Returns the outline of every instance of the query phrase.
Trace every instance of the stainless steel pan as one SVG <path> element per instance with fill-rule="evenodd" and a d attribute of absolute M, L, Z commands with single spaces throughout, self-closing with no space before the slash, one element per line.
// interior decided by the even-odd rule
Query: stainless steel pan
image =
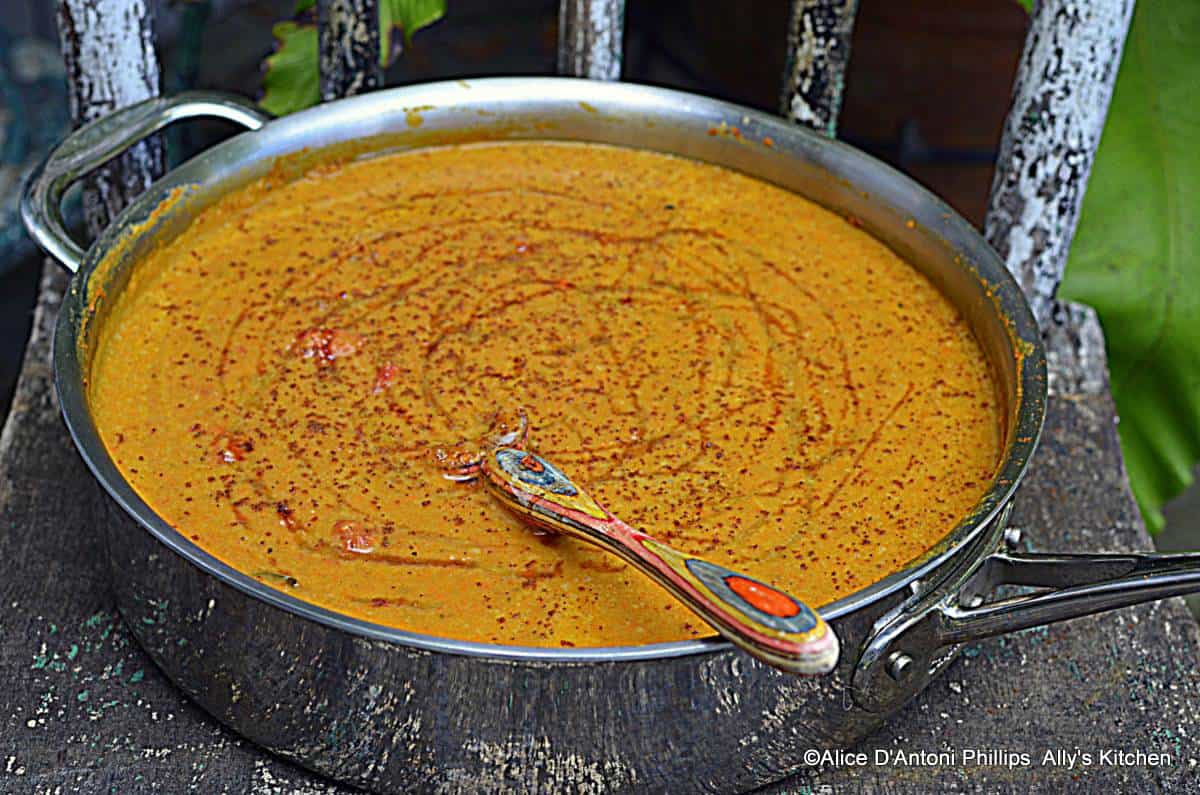
<path fill-rule="evenodd" d="M 550 78 L 518 78 L 446 82 L 376 92 L 271 121 L 243 99 L 201 92 L 157 99 L 122 110 L 77 131 L 52 153 L 27 187 L 22 210 L 26 224 L 40 244 L 75 274 L 61 310 L 54 347 L 55 376 L 63 413 L 81 455 L 112 499 L 106 534 L 114 593 L 131 630 L 167 674 L 208 712 L 258 744 L 315 770 L 374 790 L 617 789 L 638 788 L 727 792 L 760 786 L 799 768 L 804 749 L 846 746 L 862 738 L 926 685 L 967 641 L 1200 589 L 1200 555 L 1024 555 L 1005 547 L 1008 504 L 1033 452 L 1045 410 L 1046 370 L 1039 333 L 1020 290 L 982 238 L 948 206 L 902 175 L 860 152 L 765 114 L 694 95 L 629 84 Z M 962 310 L 994 366 L 1006 404 L 1006 447 L 998 477 L 976 508 L 931 551 L 902 570 L 820 610 L 841 638 L 843 657 L 833 674 L 815 679 L 794 678 L 762 665 L 716 639 L 619 648 L 545 649 L 476 644 L 411 633 L 338 615 L 272 589 L 214 559 L 158 517 L 121 476 L 97 435 L 85 391 L 96 330 L 147 250 L 179 233 L 199 210 L 265 172 L 283 156 L 382 152 L 440 142 L 516 138 L 551 138 L 602 142 L 665 151 L 723 165 L 784 186 L 851 217 L 921 269 Z M 134 142 L 176 120 L 217 116 L 250 128 L 172 171 L 123 212 L 85 253 L 65 232 L 58 206 L 66 186 Z M 985 602 L 1004 583 L 1040 587 L 1031 595 Z"/>

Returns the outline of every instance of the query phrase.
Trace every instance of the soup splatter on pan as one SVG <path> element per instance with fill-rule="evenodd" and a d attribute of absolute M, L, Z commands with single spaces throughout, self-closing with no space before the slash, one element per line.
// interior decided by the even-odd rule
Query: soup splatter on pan
<path fill-rule="evenodd" d="M 711 635 L 687 609 L 619 560 L 573 539 L 536 535 L 480 490 L 443 480 L 432 451 L 484 436 L 499 408 L 527 407 L 540 452 L 565 466 L 605 505 L 674 546 L 777 585 L 816 606 L 863 588 L 925 551 L 960 521 L 987 489 L 999 459 L 1002 423 L 987 361 L 961 315 L 924 277 L 874 238 L 800 196 L 731 171 L 671 156 L 597 145 L 517 142 L 435 148 L 316 168 L 293 182 L 274 175 L 224 198 L 140 266 L 102 327 L 88 397 L 104 442 L 126 479 L 164 519 L 221 560 L 299 598 L 370 621 L 443 637 L 537 646 L 627 645 Z"/>

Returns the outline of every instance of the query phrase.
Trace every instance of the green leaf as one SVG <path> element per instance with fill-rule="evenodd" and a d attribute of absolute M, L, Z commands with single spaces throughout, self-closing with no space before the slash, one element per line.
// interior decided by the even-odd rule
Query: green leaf
<path fill-rule="evenodd" d="M 379 0 L 381 49 L 380 64 L 386 67 L 392 62 L 392 48 L 391 39 L 393 28 L 399 27 L 404 32 L 405 46 L 411 46 L 412 38 L 417 31 L 438 21 L 446 14 L 446 0 Z"/>
<path fill-rule="evenodd" d="M 1032 14 L 1033 6 L 1033 0 L 1016 0 L 1024 9 L 1028 13 Z"/>
<path fill-rule="evenodd" d="M 264 94 L 259 104 L 267 111 L 278 116 L 294 112 L 316 104 L 320 101 L 318 66 L 318 40 L 315 26 L 286 21 L 276 24 L 271 31 L 280 44 L 277 51 L 266 59 L 267 69 L 264 79 Z"/>
<path fill-rule="evenodd" d="M 293 16 L 298 15 L 316 6 L 316 0 L 295 0 L 293 12 Z"/>
<path fill-rule="evenodd" d="M 1137 4 L 1105 129 L 1089 183 L 1061 294 L 1066 297 L 1095 307 L 1106 332 L 1113 392 L 1121 420 L 1119 432 L 1133 491 L 1149 528 L 1155 532 L 1163 526 L 1162 505 L 1192 482 L 1192 470 L 1200 456 L 1200 160 L 1200 45 L 1200 4 L 1193 0 L 1157 0 Z"/>

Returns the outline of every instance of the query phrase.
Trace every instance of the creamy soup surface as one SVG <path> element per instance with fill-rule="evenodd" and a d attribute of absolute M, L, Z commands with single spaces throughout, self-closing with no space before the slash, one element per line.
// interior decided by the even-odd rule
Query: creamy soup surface
<path fill-rule="evenodd" d="M 276 174 L 225 198 L 142 264 L 103 327 L 90 378 L 90 401 L 105 444 L 126 478 L 160 515 L 216 558 L 296 597 L 373 622 L 448 638 L 536 646 L 629 645 L 711 635 L 703 622 L 623 561 L 577 540 L 536 535 L 477 486 L 443 479 L 432 451 L 483 438 L 498 410 L 527 409 L 531 444 L 621 518 L 681 549 L 778 585 L 815 607 L 869 585 L 929 548 L 970 511 L 992 479 L 1002 445 L 998 401 L 986 360 L 963 318 L 924 277 L 869 234 L 797 195 L 725 169 L 660 154 L 594 145 L 518 142 L 436 148 L 317 168 L 290 183 Z"/>

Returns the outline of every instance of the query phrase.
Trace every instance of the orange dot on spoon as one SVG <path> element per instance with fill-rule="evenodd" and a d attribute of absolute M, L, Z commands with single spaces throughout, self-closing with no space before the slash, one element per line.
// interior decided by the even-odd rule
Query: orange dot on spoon
<path fill-rule="evenodd" d="M 789 618 L 798 614 L 800 610 L 798 606 L 791 598 L 772 588 L 744 577 L 734 575 L 725 578 L 725 582 L 731 590 L 748 603 L 759 610 L 773 616 L 784 618 Z"/>

